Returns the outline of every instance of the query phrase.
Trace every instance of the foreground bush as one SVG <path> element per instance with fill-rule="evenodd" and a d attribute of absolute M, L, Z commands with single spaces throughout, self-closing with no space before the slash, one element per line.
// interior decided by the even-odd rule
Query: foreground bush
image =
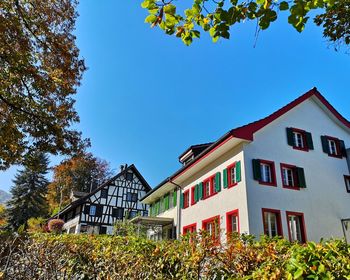
<path fill-rule="evenodd" d="M 272 239 L 263 238 L 259 241 L 255 241 L 249 236 L 234 237 L 231 242 L 225 248 L 214 246 L 209 238 L 198 238 L 194 236 L 182 241 L 156 242 L 140 238 L 132 237 L 77 235 L 60 235 L 40 234 L 27 237 L 0 236 L 0 269 L 3 279 L 307 279 L 350 279 L 350 247 L 342 241 L 336 240 L 326 241 L 319 244 L 311 243 L 304 245 L 292 244 L 282 239 Z"/>

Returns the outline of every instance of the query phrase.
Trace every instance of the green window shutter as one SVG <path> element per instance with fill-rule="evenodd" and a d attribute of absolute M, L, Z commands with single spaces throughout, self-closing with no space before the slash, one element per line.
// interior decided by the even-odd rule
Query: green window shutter
<path fill-rule="evenodd" d="M 203 199 L 203 184 L 201 181 L 198 185 L 198 200 L 199 200 Z"/>
<path fill-rule="evenodd" d="M 237 183 L 241 181 L 241 161 L 237 161 L 239 162 L 236 162 L 236 167 L 235 165 L 236 171 L 236 181 Z"/>
<path fill-rule="evenodd" d="M 347 154 L 345 146 L 345 142 L 343 140 L 339 140 L 340 150 L 342 156 L 347 157 Z"/>
<path fill-rule="evenodd" d="M 304 169 L 299 167 L 296 167 L 296 171 L 298 180 L 298 186 L 301 188 L 306 188 L 306 183 Z"/>
<path fill-rule="evenodd" d="M 175 208 L 177 205 L 177 190 L 174 190 L 173 195 L 173 204 Z"/>
<path fill-rule="evenodd" d="M 170 194 L 168 194 L 167 197 L 167 209 L 171 208 L 170 207 Z"/>
<path fill-rule="evenodd" d="M 164 196 L 164 209 L 165 211 L 169 209 L 169 195 L 168 194 Z"/>
<path fill-rule="evenodd" d="M 225 169 L 223 171 L 223 188 L 227 188 L 228 186 L 228 171 L 229 170 Z"/>
<path fill-rule="evenodd" d="M 313 140 L 312 138 L 312 134 L 308 132 L 305 133 L 306 137 L 306 142 L 308 149 L 313 150 L 314 150 Z"/>
<path fill-rule="evenodd" d="M 180 208 L 183 209 L 184 207 L 184 195 L 181 191 L 180 198 Z"/>
<path fill-rule="evenodd" d="M 294 139 L 293 131 L 292 128 L 286 128 L 287 134 L 287 141 L 288 145 L 293 146 L 295 146 Z"/>
<path fill-rule="evenodd" d="M 221 190 L 221 172 L 217 172 L 215 176 L 215 190 L 216 192 L 220 192 Z"/>
<path fill-rule="evenodd" d="M 261 171 L 260 160 L 258 159 L 254 159 L 252 160 L 253 166 L 253 175 L 255 180 L 259 180 L 260 182 L 261 178 Z"/>
<path fill-rule="evenodd" d="M 323 152 L 328 154 L 330 153 L 329 148 L 329 146 L 328 142 L 327 137 L 323 136 L 321 136 L 321 140 L 322 144 Z"/>
<path fill-rule="evenodd" d="M 197 202 L 198 202 L 198 183 L 195 187 L 194 192 L 194 201 Z"/>

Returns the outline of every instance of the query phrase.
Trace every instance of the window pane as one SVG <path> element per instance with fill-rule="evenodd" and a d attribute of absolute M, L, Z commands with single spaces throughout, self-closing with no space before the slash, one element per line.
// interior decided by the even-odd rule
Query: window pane
<path fill-rule="evenodd" d="M 293 215 L 289 215 L 288 217 L 289 223 L 290 233 L 291 241 L 296 241 L 303 242 L 302 238 L 301 229 L 301 217 Z"/>
<path fill-rule="evenodd" d="M 238 227 L 237 216 L 232 215 L 231 218 L 231 232 L 238 232 Z"/>
<path fill-rule="evenodd" d="M 303 135 L 301 133 L 297 132 L 293 132 L 295 145 L 296 147 L 303 148 L 304 146 L 303 139 Z"/>
<path fill-rule="evenodd" d="M 268 212 L 264 212 L 265 233 L 267 235 L 270 237 L 273 237 L 278 235 L 277 215 L 276 213 Z"/>
<path fill-rule="evenodd" d="M 232 184 L 236 183 L 236 180 L 235 167 L 232 167 L 230 170 L 230 176 L 231 182 Z"/>
<path fill-rule="evenodd" d="M 266 164 L 261 164 L 261 168 L 262 180 L 264 182 L 272 182 L 271 175 L 271 169 L 270 165 Z"/>
<path fill-rule="evenodd" d="M 91 205 L 90 208 L 89 214 L 90 216 L 94 216 L 96 213 L 96 206 L 95 205 Z"/>

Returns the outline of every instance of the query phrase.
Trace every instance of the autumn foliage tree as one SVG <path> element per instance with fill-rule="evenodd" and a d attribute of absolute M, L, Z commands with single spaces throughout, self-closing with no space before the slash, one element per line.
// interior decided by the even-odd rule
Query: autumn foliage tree
<path fill-rule="evenodd" d="M 341 44 L 350 45 L 350 0 L 284 0 L 280 1 L 264 0 L 250 0 L 246 1 L 230 0 L 188 0 L 180 6 L 184 5 L 188 8 L 178 9 L 178 3 L 172 0 L 144 0 L 141 6 L 149 11 L 149 15 L 144 20 L 153 27 L 158 26 L 167 34 L 181 38 L 186 45 L 190 45 L 195 38 L 199 38 L 202 31 L 209 33 L 215 43 L 220 38 L 230 39 L 230 28 L 235 25 L 248 21 L 255 21 L 257 25 L 257 30 L 265 30 L 283 13 L 287 13 L 288 17 L 288 23 L 294 27 L 298 32 L 302 32 L 312 15 L 315 24 L 323 28 L 323 35 L 328 41 L 337 45 Z"/>
<path fill-rule="evenodd" d="M 85 67 L 84 62 L 80 57 L 73 33 L 77 16 L 76 8 L 77 0 L 52 0 L 48 1 L 36 0 L 0 0 L 0 169 L 5 169 L 14 164 L 22 164 L 29 155 L 36 151 L 40 151 L 55 154 L 72 154 L 89 143 L 81 138 L 81 133 L 71 128 L 72 124 L 79 122 L 79 118 L 74 108 L 75 101 L 73 97 L 80 83 Z"/>
<path fill-rule="evenodd" d="M 69 198 L 72 191 L 88 192 L 96 187 L 108 178 L 111 174 L 109 164 L 105 161 L 93 156 L 91 153 L 85 153 L 73 157 L 60 163 L 60 164 L 54 167 L 53 179 L 48 188 L 48 196 L 47 194 L 48 201 L 51 211 L 52 211 L 59 206 L 62 192 L 62 206 L 69 204 Z"/>

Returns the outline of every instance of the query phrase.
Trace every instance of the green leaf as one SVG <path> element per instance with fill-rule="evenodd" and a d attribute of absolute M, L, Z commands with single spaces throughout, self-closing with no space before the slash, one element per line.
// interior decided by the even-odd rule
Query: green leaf
<path fill-rule="evenodd" d="M 152 14 L 148 16 L 147 16 L 145 20 L 145 23 L 150 23 L 150 24 L 155 22 L 157 18 L 157 16 Z"/>
<path fill-rule="evenodd" d="M 148 9 L 149 4 L 149 0 L 145 0 L 145 1 L 141 3 L 141 7 L 146 9 L 147 7 Z"/>
<path fill-rule="evenodd" d="M 279 8 L 281 11 L 288 10 L 289 8 L 289 4 L 285 1 L 284 1 L 280 3 Z"/>
<path fill-rule="evenodd" d="M 167 4 L 169 5 L 165 5 L 164 8 L 164 13 L 174 15 L 176 12 L 176 6 L 175 6 L 171 4 Z"/>
<path fill-rule="evenodd" d="M 294 274 L 293 277 L 295 279 L 299 279 L 303 274 L 303 270 L 299 268 Z"/>
<path fill-rule="evenodd" d="M 265 2 L 265 0 L 256 0 L 256 3 L 259 5 L 263 5 Z"/>

